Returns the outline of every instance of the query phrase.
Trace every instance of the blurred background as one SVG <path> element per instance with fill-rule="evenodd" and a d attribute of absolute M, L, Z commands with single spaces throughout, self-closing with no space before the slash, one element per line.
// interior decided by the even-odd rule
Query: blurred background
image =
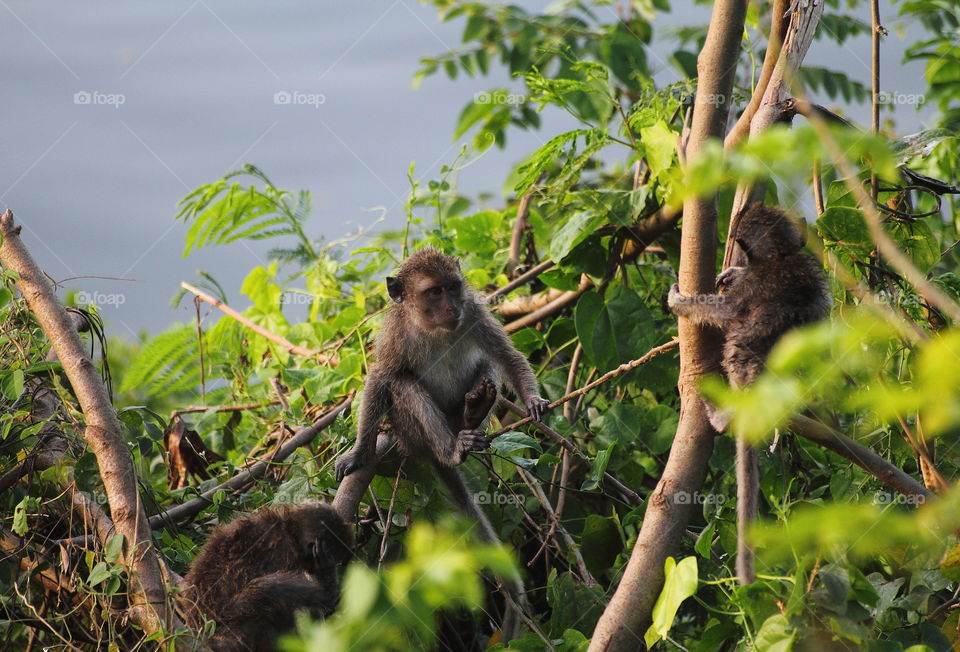
<path fill-rule="evenodd" d="M 90 275 L 136 279 L 132 282 L 92 278 L 67 280 L 64 285 L 97 298 L 109 333 L 134 340 L 143 329 L 154 334 L 193 315 L 190 301 L 175 310 L 170 303 L 182 280 L 192 281 L 200 268 L 214 275 L 240 310 L 247 306 L 238 286 L 251 267 L 265 263 L 263 248 L 243 242 L 200 250 L 183 259 L 184 224 L 174 221 L 178 202 L 192 190 L 250 161 L 264 171 L 279 188 L 311 190 L 314 206 L 309 235 L 337 239 L 364 227 L 395 228 L 403 224 L 410 162 L 422 182 L 439 177 L 439 166 L 453 162 L 461 146 L 453 137 L 457 114 L 479 92 L 518 85 L 494 65 L 490 77 L 427 78 L 417 90 L 411 86 L 421 58 L 457 49 L 463 22 L 440 23 L 433 8 L 415 1 L 236 3 L 225 0 L 109 3 L 101 0 L 37 2 L 3 1 L 0 31 L 4 47 L 2 128 L 0 132 L 0 207 L 13 209 L 29 249 L 55 281 Z M 487 193 L 492 204 L 499 204 L 509 168 L 556 133 L 577 126 L 569 116 L 546 111 L 540 132 L 512 131 L 505 149 L 491 148 L 458 175 L 459 188 L 466 193 Z M 905 43 L 915 42 L 910 26 L 890 20 L 882 51 L 883 90 L 908 96 L 922 89 L 923 62 L 901 63 Z M 869 86 L 869 36 L 859 36 L 840 46 L 822 39 L 815 42 L 805 63 L 843 70 Z M 899 136 L 922 128 L 925 111 L 904 102 L 883 115 Z M 705 22 L 710 7 L 692 2 L 656 19 L 673 26 Z M 675 81 L 679 76 L 653 46 L 650 59 L 659 85 Z M 822 100 L 862 125 L 869 125 L 869 104 L 838 105 Z M 531 11 L 545 11 L 550 3 L 519 2 Z"/>

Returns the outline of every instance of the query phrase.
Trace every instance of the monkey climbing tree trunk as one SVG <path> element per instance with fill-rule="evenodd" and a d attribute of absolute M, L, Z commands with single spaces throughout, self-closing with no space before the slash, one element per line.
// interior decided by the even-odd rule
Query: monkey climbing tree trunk
<path fill-rule="evenodd" d="M 19 237 L 20 228 L 15 226 L 12 213 L 8 210 L 0 218 L 0 229 L 3 239 L 0 249 L 0 261 L 6 269 L 19 273 L 18 287 L 51 343 L 82 409 L 86 423 L 84 439 L 95 455 L 106 493 L 116 531 L 124 537 L 123 561 L 128 575 L 131 608 L 130 617 L 148 633 L 174 630 L 182 626 L 169 607 L 158 558 L 152 544 L 150 528 L 137 489 L 137 479 L 132 457 L 120 433 L 120 424 L 104 384 L 84 350 L 70 317 L 58 301 L 50 284 L 44 277 Z"/>
<path fill-rule="evenodd" d="M 662 477 L 650 497 L 642 527 L 620 584 L 595 628 L 589 651 L 631 651 L 643 648 L 643 635 L 651 620 L 651 610 L 664 584 L 664 561 L 676 548 L 692 513 L 694 501 L 675 499 L 694 495 L 702 487 L 713 445 L 714 432 L 708 422 L 704 405 L 697 390 L 699 380 L 718 366 L 718 333 L 699 328 L 681 317 L 679 324 L 681 361 L 678 387 L 681 399 L 680 423 Z M 723 139 L 746 11 L 746 0 L 718 0 L 714 5 L 706 41 L 698 59 L 698 84 L 690 134 L 685 153 L 687 159 L 693 158 L 710 139 Z M 716 243 L 716 206 L 714 197 L 688 199 L 684 204 L 679 277 L 680 290 L 686 294 L 711 291 L 714 287 Z"/>
<path fill-rule="evenodd" d="M 751 138 L 775 125 L 789 121 L 792 114 L 789 108 L 789 88 L 812 41 L 823 10 L 823 3 L 809 3 L 787 14 L 786 0 L 776 0 L 772 12 L 775 23 L 763 68 L 770 71 L 769 76 L 762 76 L 748 107 L 727 139 L 727 146 L 734 145 L 744 129 L 736 129 L 746 124 Z M 748 541 L 747 534 L 750 525 L 756 518 L 758 506 L 759 480 L 758 454 L 756 448 L 738 435 L 736 441 L 737 511 L 737 544 L 736 573 L 741 586 L 755 581 L 754 552 Z M 753 202 L 762 202 L 766 189 L 766 182 L 739 185 L 733 201 L 726 248 L 722 268 L 744 264 L 743 254 L 735 244 L 736 230 L 747 207 Z"/>

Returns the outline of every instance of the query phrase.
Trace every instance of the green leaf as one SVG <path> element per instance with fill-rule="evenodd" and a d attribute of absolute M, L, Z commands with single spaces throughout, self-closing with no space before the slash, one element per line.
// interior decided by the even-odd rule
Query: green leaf
<path fill-rule="evenodd" d="M 15 369 L 0 373 L 0 394 L 11 400 L 15 400 L 23 393 L 24 383 L 24 373 L 22 369 Z"/>
<path fill-rule="evenodd" d="M 622 21 L 617 21 L 612 30 L 606 34 L 600 43 L 600 49 L 602 61 L 609 66 L 614 76 L 631 89 L 639 88 L 638 78 L 644 78 L 648 75 L 646 54 L 644 48 L 644 44 L 639 35 L 635 32 L 636 24 L 631 26 Z M 647 32 L 650 26 L 646 24 Z"/>
<path fill-rule="evenodd" d="M 492 235 L 500 230 L 504 221 L 503 214 L 499 211 L 487 210 L 463 217 L 449 217 L 446 222 L 447 227 L 455 233 L 454 240 L 455 245 L 458 250 L 481 256 L 491 256 L 499 249 L 499 242 Z"/>
<path fill-rule="evenodd" d="M 578 336 L 590 361 L 602 372 L 641 356 L 651 348 L 657 336 L 653 315 L 639 296 L 629 288 L 618 285 L 608 296 L 606 303 L 598 291 L 592 290 L 584 294 L 578 301 L 574 315 Z"/>
<path fill-rule="evenodd" d="M 24 496 L 14 509 L 12 528 L 15 534 L 22 536 L 26 534 L 28 530 L 27 511 L 32 499 L 28 496 Z"/>
<path fill-rule="evenodd" d="M 888 227 L 889 233 L 920 271 L 927 274 L 940 260 L 940 251 L 936 237 L 927 222 L 918 220 L 911 222 L 893 221 Z"/>
<path fill-rule="evenodd" d="M 675 157 L 677 146 L 677 136 L 662 119 L 655 124 L 649 127 L 640 128 L 640 138 L 644 151 L 644 155 L 652 174 L 657 177 L 672 166 Z"/>
<path fill-rule="evenodd" d="M 826 245 L 842 251 L 855 260 L 864 260 L 875 247 L 861 211 L 855 208 L 839 206 L 829 206 L 817 221 L 817 228 Z"/>
<path fill-rule="evenodd" d="M 665 576 L 663 588 L 653 608 L 652 617 L 653 622 L 645 635 L 645 642 L 648 648 L 658 641 L 665 638 L 669 632 L 681 603 L 687 598 L 695 594 L 698 586 L 698 569 L 696 557 L 687 557 L 678 564 L 673 557 L 668 557 L 665 561 Z"/>
<path fill-rule="evenodd" d="M 582 491 L 591 491 L 597 488 L 600 484 L 610 460 L 611 456 L 616 444 L 611 444 L 609 447 L 599 452 L 595 457 L 592 463 L 591 468 L 581 487 Z"/>
<path fill-rule="evenodd" d="M 116 563 L 120 558 L 123 550 L 124 536 L 123 534 L 117 533 L 109 538 L 104 550 L 104 556 L 107 562 L 112 563 Z"/>
<path fill-rule="evenodd" d="M 101 561 L 96 564 L 91 571 L 88 578 L 88 583 L 91 588 L 110 578 L 112 574 L 109 567 L 106 562 Z"/>
<path fill-rule="evenodd" d="M 563 225 L 550 242 L 548 249 L 548 258 L 559 262 L 578 245 L 582 242 L 607 220 L 603 214 L 596 214 L 588 212 L 582 212 L 577 214 Z"/>
<path fill-rule="evenodd" d="M 491 443 L 491 448 L 503 455 L 507 456 L 519 450 L 532 449 L 542 453 L 541 445 L 533 438 L 523 433 L 516 431 L 510 431 L 493 439 Z"/>
<path fill-rule="evenodd" d="M 458 119 L 454 132 L 454 139 L 458 139 L 470 129 L 474 125 L 489 115 L 497 106 L 491 101 L 483 102 L 476 99 L 464 107 Z M 478 99 L 492 98 L 497 91 L 492 91 L 478 95 Z"/>
<path fill-rule="evenodd" d="M 613 565 L 617 557 L 623 551 L 623 542 L 614 519 L 596 514 L 589 514 L 585 519 L 581 536 L 580 547 L 581 553 L 588 568 L 591 573 L 598 576 L 608 571 Z"/>
<path fill-rule="evenodd" d="M 905 136 L 896 140 L 892 146 L 897 165 L 903 165 L 916 156 L 927 156 L 942 142 L 956 137 L 954 133 L 947 129 L 937 128 L 923 131 Z"/>
<path fill-rule="evenodd" d="M 790 632 L 787 618 L 781 614 L 775 614 L 767 619 L 756 634 L 755 649 L 759 651 L 770 652 L 790 652 L 797 632 Z"/>

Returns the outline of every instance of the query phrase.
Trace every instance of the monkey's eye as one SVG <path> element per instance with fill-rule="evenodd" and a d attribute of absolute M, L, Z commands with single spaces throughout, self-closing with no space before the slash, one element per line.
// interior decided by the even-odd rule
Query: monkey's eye
<path fill-rule="evenodd" d="M 453 282 L 447 286 L 447 290 L 452 293 L 459 293 L 461 289 L 461 282 Z"/>
<path fill-rule="evenodd" d="M 444 287 L 440 286 L 436 286 L 428 289 L 427 292 L 429 296 L 434 297 L 438 297 L 442 295 Z"/>

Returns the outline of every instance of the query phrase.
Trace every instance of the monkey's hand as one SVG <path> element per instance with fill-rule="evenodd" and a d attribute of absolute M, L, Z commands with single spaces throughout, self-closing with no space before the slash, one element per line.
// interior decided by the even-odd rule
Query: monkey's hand
<path fill-rule="evenodd" d="M 678 284 L 674 283 L 671 287 L 668 294 L 667 302 L 670 309 L 676 311 L 677 306 L 688 304 L 688 298 L 680 292 Z"/>
<path fill-rule="evenodd" d="M 525 401 L 525 406 L 527 410 L 527 414 L 536 422 L 541 422 L 543 414 L 549 407 L 550 403 L 548 400 L 539 396 L 535 396 Z"/>
<path fill-rule="evenodd" d="M 340 456 L 336 461 L 334 467 L 336 480 L 339 482 L 345 477 L 360 469 L 366 465 L 367 461 L 363 451 L 355 447 L 353 450 Z"/>
<path fill-rule="evenodd" d="M 466 459 L 468 452 L 486 450 L 490 445 L 491 439 L 485 435 L 484 431 L 475 429 L 470 429 L 466 430 L 461 430 L 458 434 L 458 438 L 457 442 L 459 463 Z"/>

